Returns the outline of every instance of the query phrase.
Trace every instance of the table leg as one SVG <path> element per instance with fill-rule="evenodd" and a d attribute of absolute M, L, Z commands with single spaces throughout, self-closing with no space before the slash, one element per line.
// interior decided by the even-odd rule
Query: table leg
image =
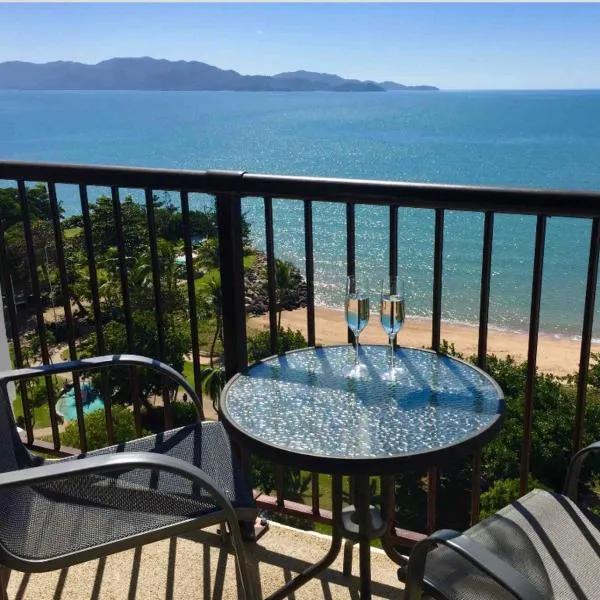
<path fill-rule="evenodd" d="M 389 533 L 393 526 L 395 518 L 395 505 L 396 501 L 395 488 L 395 479 L 393 475 L 391 476 L 382 476 L 381 479 L 383 504 L 384 520 L 388 526 L 386 531 L 381 539 L 383 548 L 389 558 L 403 568 L 406 564 L 406 557 L 401 554 L 391 542 Z"/>
<path fill-rule="evenodd" d="M 342 479 L 340 475 L 332 475 L 332 501 L 333 523 L 332 539 L 330 547 L 327 553 L 320 561 L 306 569 L 272 594 L 264 600 L 282 600 L 287 597 L 294 591 L 306 583 L 320 572 L 324 570 L 335 560 L 339 553 L 342 545 L 341 521 L 342 503 Z"/>
<path fill-rule="evenodd" d="M 371 600 L 371 563 L 370 558 L 371 548 L 370 544 L 371 540 L 370 488 L 369 485 L 369 477 L 366 475 L 355 476 L 355 503 L 359 526 L 359 561 L 360 583 L 360 596 L 361 600 Z"/>

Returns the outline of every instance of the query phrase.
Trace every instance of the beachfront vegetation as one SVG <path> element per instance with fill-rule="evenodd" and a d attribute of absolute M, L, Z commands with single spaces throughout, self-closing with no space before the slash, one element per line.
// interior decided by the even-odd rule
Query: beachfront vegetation
<path fill-rule="evenodd" d="M 89 451 L 105 447 L 109 444 L 107 435 L 105 411 L 102 409 L 88 414 L 84 416 L 84 422 L 87 444 L 87 448 Z M 112 410 L 113 430 L 115 442 L 119 443 L 135 439 L 137 437 L 136 432 L 134 416 L 132 411 L 122 406 L 113 406 Z M 81 446 L 78 426 L 77 422 L 70 422 L 61 434 L 61 443 L 65 446 L 75 448 L 80 448 Z"/>

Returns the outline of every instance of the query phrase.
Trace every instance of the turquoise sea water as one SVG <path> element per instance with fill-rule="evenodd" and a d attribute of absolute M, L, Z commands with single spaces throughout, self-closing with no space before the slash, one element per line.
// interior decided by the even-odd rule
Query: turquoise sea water
<path fill-rule="evenodd" d="M 240 169 L 254 172 L 460 184 L 600 191 L 600 91 L 521 92 L 357 93 L 116 92 L 0 92 L 0 159 L 205 169 Z M 548 226 L 541 321 L 542 330 L 553 335 L 575 336 L 580 333 L 591 223 L 572 219 L 551 219 Z M 528 327 L 535 218 L 500 215 L 496 216 L 490 320 L 495 326 L 522 331 Z M 471 323 L 477 321 L 483 220 L 480 214 L 448 212 L 445 233 L 443 318 Z M 399 220 L 399 266 L 407 283 L 408 315 L 430 315 L 433 266 L 433 212 L 402 209 Z M 315 207 L 316 302 L 341 308 L 345 261 L 345 207 L 319 203 Z M 357 208 L 357 269 L 374 282 L 387 268 L 387 209 Z M 294 262 L 303 270 L 302 204 L 275 200 L 276 255 Z M 246 200 L 244 204 L 258 246 L 264 245 L 262 201 Z M 58 191 L 67 213 L 79 212 L 74 189 L 62 185 Z M 598 317 L 595 336 L 600 337 Z"/>

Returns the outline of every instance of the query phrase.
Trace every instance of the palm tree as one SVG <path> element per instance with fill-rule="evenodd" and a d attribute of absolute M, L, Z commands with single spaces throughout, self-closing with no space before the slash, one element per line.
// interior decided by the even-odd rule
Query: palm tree
<path fill-rule="evenodd" d="M 218 269 L 220 264 L 218 240 L 215 238 L 209 238 L 202 243 L 197 249 L 195 253 L 196 257 L 196 261 L 199 267 L 203 267 L 209 270 Z"/>
<path fill-rule="evenodd" d="M 226 378 L 225 371 L 222 365 L 214 366 L 211 363 L 211 366 L 205 366 L 201 367 L 201 379 L 202 391 L 205 396 L 210 396 L 214 410 L 217 411 L 217 401 L 226 382 Z"/>
<path fill-rule="evenodd" d="M 205 277 L 203 281 L 203 302 L 206 312 L 214 315 L 216 319 L 216 326 L 214 335 L 211 343 L 210 354 L 210 366 L 214 367 L 214 359 L 216 343 L 218 339 L 222 339 L 222 300 L 220 278 L 214 275 L 210 275 Z"/>

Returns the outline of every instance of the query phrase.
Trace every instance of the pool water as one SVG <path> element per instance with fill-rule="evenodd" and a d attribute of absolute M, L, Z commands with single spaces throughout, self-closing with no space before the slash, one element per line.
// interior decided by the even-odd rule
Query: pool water
<path fill-rule="evenodd" d="M 84 414 L 88 414 L 104 408 L 104 404 L 102 399 L 94 387 L 87 383 L 83 383 L 81 387 Z M 63 416 L 65 421 L 73 421 L 77 420 L 77 414 L 74 388 L 71 388 L 68 392 L 60 397 L 56 404 L 57 412 Z"/>

